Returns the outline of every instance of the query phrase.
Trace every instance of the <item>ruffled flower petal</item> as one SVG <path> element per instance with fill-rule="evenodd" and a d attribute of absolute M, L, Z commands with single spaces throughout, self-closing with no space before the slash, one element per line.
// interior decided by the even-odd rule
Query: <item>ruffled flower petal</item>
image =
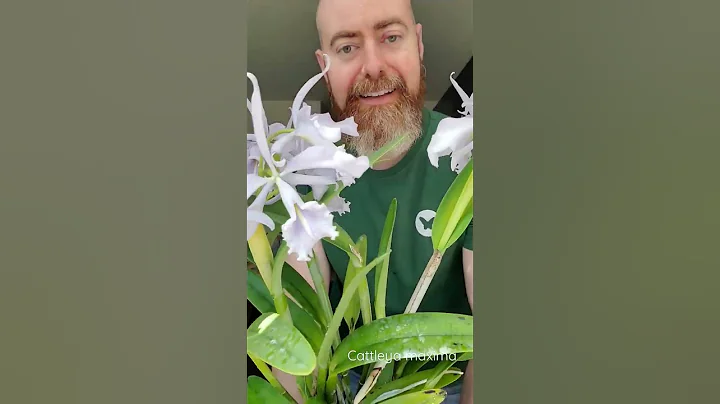
<path fill-rule="evenodd" d="M 282 230 L 283 238 L 286 242 L 288 246 L 288 254 L 296 253 L 299 261 L 309 261 L 313 254 L 312 248 L 323 238 L 327 237 L 334 240 L 339 234 L 333 223 L 333 217 L 327 206 L 322 205 L 315 201 L 310 201 L 294 207 L 294 211 L 290 219 L 282 225 Z"/>
<path fill-rule="evenodd" d="M 473 125 L 473 120 L 472 115 L 460 118 L 446 118 L 440 121 L 427 149 L 429 160 L 433 166 L 438 167 L 439 157 L 445 156 L 462 149 L 472 143 Z"/>
<path fill-rule="evenodd" d="M 347 202 L 343 197 L 337 196 L 330 200 L 327 205 L 330 212 L 337 212 L 340 216 L 350 211 L 350 202 Z"/>

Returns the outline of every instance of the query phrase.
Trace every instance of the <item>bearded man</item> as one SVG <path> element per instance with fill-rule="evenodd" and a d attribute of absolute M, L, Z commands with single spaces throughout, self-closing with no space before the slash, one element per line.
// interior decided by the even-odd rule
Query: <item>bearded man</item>
<path fill-rule="evenodd" d="M 331 115 L 337 121 L 353 116 L 360 136 L 344 138 L 347 150 L 357 155 L 369 155 L 390 142 L 402 138 L 401 144 L 340 194 L 351 204 L 350 212 L 335 216 L 335 222 L 355 238 L 363 234 L 367 236 L 367 263 L 375 258 L 388 209 L 393 198 L 398 199 L 387 285 L 386 312 L 388 316 L 403 313 L 433 251 L 430 227 L 436 211 L 444 195 L 456 176 L 447 160 L 437 168 L 431 165 L 427 156 L 427 147 L 443 115 L 424 108 L 425 83 L 424 52 L 421 23 L 416 23 L 410 0 L 321 0 L 318 5 L 316 21 L 320 44 L 316 56 L 321 69 L 325 67 L 324 53 L 330 57 L 331 67 L 325 78 L 331 101 Z M 418 311 L 472 314 L 472 224 L 463 236 L 447 250 Z M 314 249 L 333 306 L 339 302 L 348 262 L 348 255 L 334 246 L 320 242 Z M 472 364 L 470 360 L 462 379 L 447 388 L 446 403 L 472 403 Z M 301 398 L 293 377 L 274 371 L 279 380 L 299 403 Z M 291 256 L 287 261 L 313 285 L 307 264 Z M 357 393 L 360 376 L 357 368 L 350 371 L 351 389 Z M 371 301 L 375 300 L 372 270 L 369 279 Z"/>

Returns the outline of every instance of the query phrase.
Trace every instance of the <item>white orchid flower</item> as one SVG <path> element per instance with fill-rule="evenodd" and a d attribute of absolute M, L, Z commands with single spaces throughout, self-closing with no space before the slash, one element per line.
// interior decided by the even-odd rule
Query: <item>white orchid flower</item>
<path fill-rule="evenodd" d="M 465 109 L 462 111 L 457 111 L 463 116 L 459 118 L 448 117 L 440 121 L 436 130 L 427 149 L 429 160 L 433 166 L 438 167 L 439 158 L 444 156 L 451 155 L 451 169 L 456 172 L 460 172 L 467 164 L 472 155 L 473 145 L 473 93 L 468 97 L 467 95 L 453 78 L 454 72 L 450 76 L 450 80 L 463 101 L 461 105 Z"/>
<path fill-rule="evenodd" d="M 267 225 L 268 216 L 261 212 L 264 205 L 281 199 L 290 217 L 282 226 L 282 234 L 289 247 L 289 253 L 297 253 L 298 259 L 306 261 L 312 257 L 312 247 L 321 239 L 327 237 L 333 239 L 339 235 L 333 224 L 332 211 L 347 212 L 349 204 L 340 198 L 335 198 L 327 205 L 314 201 L 304 202 L 295 187 L 299 185 L 307 185 L 313 188 L 313 196 L 317 195 L 316 190 L 324 190 L 341 180 L 346 185 L 351 184 L 369 168 L 368 157 L 355 157 L 345 152 L 344 148 L 333 144 L 341 139 L 341 134 L 357 135 L 357 126 L 351 118 L 336 123 L 326 114 L 311 114 L 310 107 L 302 101 L 312 87 L 321 79 L 329 67 L 329 60 L 324 71 L 309 80 L 298 93 L 291 109 L 291 119 L 287 126 L 280 124 L 268 125 L 262 105 L 259 87 L 256 77 L 250 73 L 246 73 L 253 85 L 253 94 L 247 104 L 252 116 L 254 133 L 248 136 L 248 161 L 252 160 L 254 165 L 248 164 L 247 185 L 248 199 L 260 189 L 256 199 L 248 210 L 248 222 L 253 218 L 255 228 L 259 223 Z M 274 191 L 278 192 L 270 201 L 266 198 Z"/>

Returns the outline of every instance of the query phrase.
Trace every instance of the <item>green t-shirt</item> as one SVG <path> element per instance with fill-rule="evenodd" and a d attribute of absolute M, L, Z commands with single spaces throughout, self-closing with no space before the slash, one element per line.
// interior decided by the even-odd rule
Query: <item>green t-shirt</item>
<path fill-rule="evenodd" d="M 423 134 L 399 163 L 387 170 L 368 170 L 354 184 L 342 191 L 341 195 L 350 203 L 350 212 L 340 215 L 335 213 L 335 220 L 355 241 L 363 234 L 367 236 L 367 263 L 376 257 L 387 213 L 393 198 L 397 198 L 397 210 L 391 245 L 391 254 L 387 284 L 386 311 L 387 316 L 403 313 L 433 251 L 430 227 L 436 211 L 443 197 L 457 175 L 450 168 L 449 155 L 440 159 L 438 168 L 431 165 L 427 155 L 427 148 L 440 120 L 447 117 L 435 111 L 423 110 Z M 465 287 L 462 257 L 462 247 L 472 250 L 472 222 L 466 232 L 447 250 L 418 310 L 422 312 L 447 312 L 463 314 L 471 314 Z M 334 309 L 339 302 L 348 263 L 347 253 L 325 241 L 323 246 L 334 273 L 329 295 Z M 374 301 L 374 284 L 375 268 L 368 275 L 371 301 Z M 344 323 L 340 334 L 347 335 Z M 361 317 L 358 326 L 362 324 Z"/>

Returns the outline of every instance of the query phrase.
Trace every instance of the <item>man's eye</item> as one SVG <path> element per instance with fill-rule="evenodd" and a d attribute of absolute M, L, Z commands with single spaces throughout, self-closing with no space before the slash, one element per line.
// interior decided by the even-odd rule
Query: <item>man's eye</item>
<path fill-rule="evenodd" d="M 348 45 L 344 46 L 345 47 L 340 48 L 340 52 L 347 54 L 351 52 L 352 50 L 352 46 Z"/>
<path fill-rule="evenodd" d="M 396 35 L 391 35 L 386 38 L 387 41 L 391 43 L 395 42 L 398 38 L 398 36 Z"/>

